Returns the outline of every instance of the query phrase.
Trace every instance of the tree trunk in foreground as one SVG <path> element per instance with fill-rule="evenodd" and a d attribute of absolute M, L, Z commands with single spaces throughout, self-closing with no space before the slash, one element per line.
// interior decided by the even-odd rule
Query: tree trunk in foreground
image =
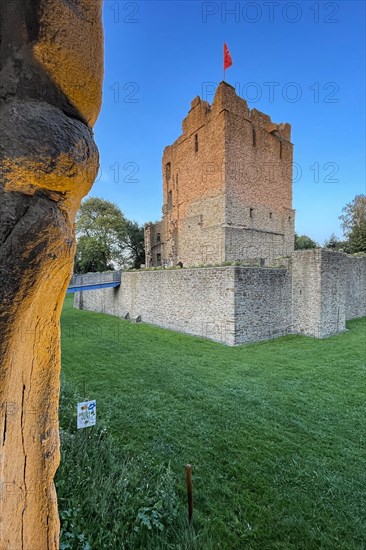
<path fill-rule="evenodd" d="M 55 549 L 59 547 L 59 525 L 56 496 L 53 481 L 59 462 L 58 406 L 59 399 L 60 337 L 59 319 L 66 290 L 72 271 L 75 246 L 74 219 L 81 200 L 88 192 L 98 171 L 99 160 L 91 129 L 100 111 L 103 70 L 103 39 L 101 21 L 102 0 L 1 0 L 0 85 L 0 386 L 0 550 L 31 550 Z"/>

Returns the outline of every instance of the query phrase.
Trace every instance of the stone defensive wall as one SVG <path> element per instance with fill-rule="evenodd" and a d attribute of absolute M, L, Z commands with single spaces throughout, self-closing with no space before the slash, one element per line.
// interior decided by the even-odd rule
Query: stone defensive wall
<path fill-rule="evenodd" d="M 357 257 L 325 249 L 295 251 L 289 262 L 289 269 L 292 275 L 292 300 L 293 332 L 321 338 L 330 336 L 342 331 L 346 330 L 346 320 L 366 316 L 366 256 Z"/>
<path fill-rule="evenodd" d="M 74 305 L 79 308 L 110 314 L 122 318 L 154 324 L 169 329 L 211 339 L 231 345 L 260 341 L 288 334 L 302 334 L 319 338 L 330 336 L 346 329 L 346 320 L 366 315 L 366 257 L 353 257 L 342 253 L 317 249 L 296 252 L 289 258 L 283 260 L 284 267 L 242 267 L 236 266 L 149 270 L 121 272 L 121 287 L 75 293 Z M 87 279 L 90 283 L 95 275 L 95 281 L 102 282 L 104 274 L 88 274 Z M 106 278 L 112 278 L 110 271 Z"/>
<path fill-rule="evenodd" d="M 291 287 L 288 272 L 284 269 L 228 266 L 224 267 L 150 270 L 122 273 L 120 288 L 75 293 L 75 307 L 112 314 L 122 318 L 136 319 L 162 327 L 194 335 L 208 338 L 231 345 L 261 340 L 289 333 L 291 328 L 290 317 Z M 100 280 L 100 274 L 96 274 Z"/>

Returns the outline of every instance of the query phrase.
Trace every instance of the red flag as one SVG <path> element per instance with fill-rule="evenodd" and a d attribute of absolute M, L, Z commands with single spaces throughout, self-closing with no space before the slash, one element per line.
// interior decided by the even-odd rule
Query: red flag
<path fill-rule="evenodd" d="M 228 48 L 226 43 L 224 43 L 224 71 L 232 65 L 232 59 Z"/>

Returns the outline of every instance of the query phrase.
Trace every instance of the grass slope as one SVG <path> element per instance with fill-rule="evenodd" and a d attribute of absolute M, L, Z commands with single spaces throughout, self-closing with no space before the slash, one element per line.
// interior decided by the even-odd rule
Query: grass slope
<path fill-rule="evenodd" d="M 62 318 L 62 364 L 64 385 L 69 393 L 62 399 L 61 424 L 65 427 L 63 461 L 58 474 L 61 515 L 67 524 L 83 531 L 92 548 L 154 548 L 353 549 L 365 548 L 365 430 L 364 415 L 365 384 L 364 371 L 366 318 L 348 323 L 349 332 L 324 340 L 293 336 L 235 348 L 142 324 L 135 324 L 106 315 L 72 309 L 72 299 L 67 297 Z M 89 398 L 97 398 L 98 422 L 107 428 L 107 434 L 90 429 L 85 433 L 73 433 L 69 426 L 77 397 L 72 395 L 71 384 L 80 395 L 85 380 Z M 194 488 L 194 529 L 189 530 L 185 522 L 184 466 L 192 463 Z M 82 464 L 88 464 L 86 449 L 96 464 L 108 445 L 112 450 L 102 459 L 110 465 L 93 466 L 94 471 L 80 471 Z M 102 499 L 118 485 L 118 494 L 113 494 L 119 517 L 106 521 L 105 516 L 115 514 Z M 82 507 L 88 484 L 93 487 L 94 508 Z M 128 492 L 121 482 L 129 483 L 130 475 L 134 489 Z M 117 501 L 124 498 L 127 511 Z M 111 484 L 107 481 L 112 475 L 115 481 Z"/>

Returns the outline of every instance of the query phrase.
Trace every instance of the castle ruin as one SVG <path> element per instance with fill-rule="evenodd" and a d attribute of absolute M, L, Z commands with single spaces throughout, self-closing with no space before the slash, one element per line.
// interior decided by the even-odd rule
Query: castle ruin
<path fill-rule="evenodd" d="M 123 318 L 138 318 L 145 322 L 233 345 L 264 340 L 289 334 L 301 334 L 322 338 L 346 330 L 346 320 L 366 315 L 366 257 L 358 257 L 322 249 L 294 251 L 294 211 L 292 207 L 292 174 L 293 146 L 290 140 L 290 124 L 274 124 L 268 115 L 247 107 L 246 101 L 237 96 L 233 87 L 222 81 L 217 90 L 212 105 L 197 97 L 192 101 L 191 108 L 183 123 L 183 134 L 163 153 L 163 216 L 161 222 L 145 225 L 146 269 L 121 273 L 121 287 L 75 293 L 75 307 L 107 313 Z M 89 274 L 96 282 L 108 279 L 112 274 Z M 184 269 L 166 269 L 181 265 Z"/>

